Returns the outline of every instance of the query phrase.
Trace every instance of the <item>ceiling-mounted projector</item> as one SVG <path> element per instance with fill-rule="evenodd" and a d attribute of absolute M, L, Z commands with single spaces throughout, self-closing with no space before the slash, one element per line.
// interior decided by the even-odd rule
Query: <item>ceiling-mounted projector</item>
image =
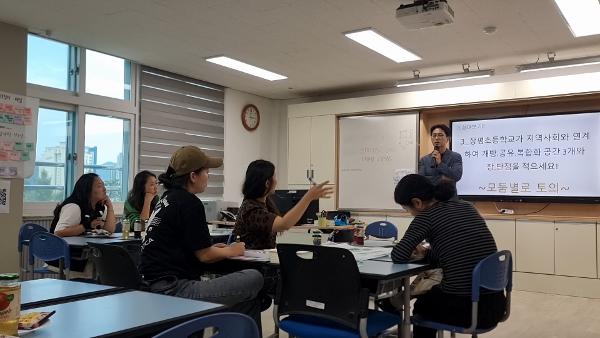
<path fill-rule="evenodd" d="M 418 29 L 435 26 L 439 26 L 452 23 L 454 22 L 454 12 L 448 4 L 446 0 L 416 0 L 412 3 L 406 4 L 401 4 L 396 10 L 396 17 L 402 25 L 409 29 Z"/>

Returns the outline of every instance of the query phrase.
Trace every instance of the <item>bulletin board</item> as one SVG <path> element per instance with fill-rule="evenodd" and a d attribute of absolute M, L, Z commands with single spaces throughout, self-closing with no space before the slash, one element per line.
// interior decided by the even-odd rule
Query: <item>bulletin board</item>
<path fill-rule="evenodd" d="M 33 175 L 35 162 L 37 131 L 37 118 L 39 103 L 39 99 L 12 94 L 4 92 L 0 92 L 0 178 L 26 178 Z"/>

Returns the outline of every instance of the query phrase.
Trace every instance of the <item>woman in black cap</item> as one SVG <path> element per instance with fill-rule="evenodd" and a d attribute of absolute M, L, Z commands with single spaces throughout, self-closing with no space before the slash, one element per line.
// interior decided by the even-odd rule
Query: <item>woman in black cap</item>
<path fill-rule="evenodd" d="M 263 276 L 257 270 L 243 270 L 210 280 L 201 281 L 200 278 L 208 263 L 216 262 L 230 257 L 243 255 L 245 248 L 244 243 L 234 243 L 228 246 L 221 243 L 213 244 L 208 228 L 203 204 L 196 195 L 205 191 L 208 183 L 209 168 L 222 167 L 222 159 L 210 158 L 196 146 L 186 146 L 177 150 L 172 156 L 167 171 L 159 176 L 159 180 L 166 189 L 149 220 L 146 236 L 142 244 L 140 271 L 144 279 L 150 286 L 151 291 L 179 297 L 203 300 L 228 305 L 229 310 L 244 313 L 254 318 L 260 328 L 260 303 L 257 296 L 263 285 Z"/>

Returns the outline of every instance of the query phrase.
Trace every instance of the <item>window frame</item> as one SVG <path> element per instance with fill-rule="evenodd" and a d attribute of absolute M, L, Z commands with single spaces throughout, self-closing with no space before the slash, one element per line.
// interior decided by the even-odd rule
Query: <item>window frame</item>
<path fill-rule="evenodd" d="M 135 72 L 134 67 L 134 63 L 130 60 L 115 56 L 111 54 L 106 53 L 91 49 L 79 48 L 79 53 L 80 67 L 78 70 L 78 80 L 77 82 L 79 86 L 78 89 L 79 94 L 82 95 L 119 102 L 128 102 L 134 100 L 135 96 L 134 85 Z M 124 79 L 125 81 L 130 80 L 129 99 L 120 99 L 86 92 L 86 86 L 87 54 L 87 50 L 94 52 L 102 54 L 119 58 L 125 61 L 125 70 L 129 69 L 129 74 L 125 74 Z"/>
<path fill-rule="evenodd" d="M 99 95 L 85 93 L 85 52 L 86 48 L 70 44 L 75 54 L 69 56 L 75 61 L 76 71 L 73 90 L 66 90 L 29 83 L 26 84 L 26 96 L 40 99 L 40 107 L 75 112 L 73 146 L 77 154 L 84 154 L 85 140 L 85 112 L 103 116 L 113 116 L 130 120 L 130 131 L 128 189 L 132 186 L 134 174 L 138 171 L 139 131 L 139 88 L 140 66 L 131 60 L 124 59 L 129 62 L 131 84 L 130 97 L 128 101 Z M 52 212 L 57 203 L 53 202 L 27 202 L 23 201 L 23 217 L 36 216 L 52 216 Z M 77 160 L 72 167 L 73 176 L 67 177 L 65 190 L 68 197 L 77 178 L 83 174 L 83 156 L 77 156 Z M 122 214 L 124 202 L 114 202 L 115 214 Z M 50 39 L 46 36 L 39 35 L 43 38 Z M 96 51 L 101 53 L 108 54 L 101 51 Z"/>
<path fill-rule="evenodd" d="M 138 170 L 133 167 L 136 163 L 135 159 L 137 155 L 137 148 L 135 145 L 137 141 L 137 136 L 134 131 L 134 127 L 136 124 L 137 116 L 133 114 L 113 111 L 83 106 L 78 107 L 78 121 L 80 121 L 77 134 L 81 136 L 77 138 L 77 176 L 78 177 L 82 175 L 85 168 L 84 162 L 85 144 L 85 119 L 87 114 L 90 114 L 105 117 L 111 117 L 128 120 L 130 124 L 129 152 L 128 169 L 128 183 L 127 192 L 132 184 L 135 172 Z M 124 201 L 121 202 L 113 201 L 115 212 L 118 214 L 122 213 Z"/>
<path fill-rule="evenodd" d="M 73 105 L 49 101 L 40 101 L 39 107 L 48 109 L 64 111 L 68 113 L 73 119 L 74 125 L 72 126 L 71 135 L 68 135 L 67 140 L 67 152 L 71 152 L 75 150 L 74 145 L 77 141 L 78 134 L 77 131 L 77 107 Z M 23 216 L 50 216 L 57 202 L 53 201 L 49 202 L 38 202 L 24 201 L 23 199 Z M 70 191 L 74 184 L 74 175 L 71 174 L 77 171 L 76 165 L 68 160 L 65 167 L 65 191 Z M 38 144 L 36 142 L 36 153 Z M 23 194 L 25 188 L 23 186 Z"/>
<path fill-rule="evenodd" d="M 58 43 L 66 45 L 68 48 L 68 54 L 66 62 L 68 66 L 67 81 L 67 87 L 68 88 L 64 89 L 25 82 L 29 85 L 31 85 L 54 90 L 58 92 L 69 92 L 73 93 L 78 92 L 79 88 L 79 82 L 78 80 L 80 59 L 81 51 L 81 47 L 57 40 L 42 35 L 36 34 L 28 33 L 27 45 L 29 42 L 29 36 L 34 36 L 37 38 L 47 40 Z M 26 60 L 26 68 L 28 67 L 28 60 Z M 28 69 L 25 70 L 28 74 Z"/>

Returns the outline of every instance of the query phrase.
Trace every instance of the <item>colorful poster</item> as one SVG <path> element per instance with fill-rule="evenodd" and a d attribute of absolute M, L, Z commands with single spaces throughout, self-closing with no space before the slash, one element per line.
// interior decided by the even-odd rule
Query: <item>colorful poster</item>
<path fill-rule="evenodd" d="M 35 147 L 37 136 L 37 116 L 39 103 L 38 99 L 2 92 L 0 92 L 0 177 L 13 178 L 23 178 L 30 177 L 33 173 L 35 162 Z"/>

